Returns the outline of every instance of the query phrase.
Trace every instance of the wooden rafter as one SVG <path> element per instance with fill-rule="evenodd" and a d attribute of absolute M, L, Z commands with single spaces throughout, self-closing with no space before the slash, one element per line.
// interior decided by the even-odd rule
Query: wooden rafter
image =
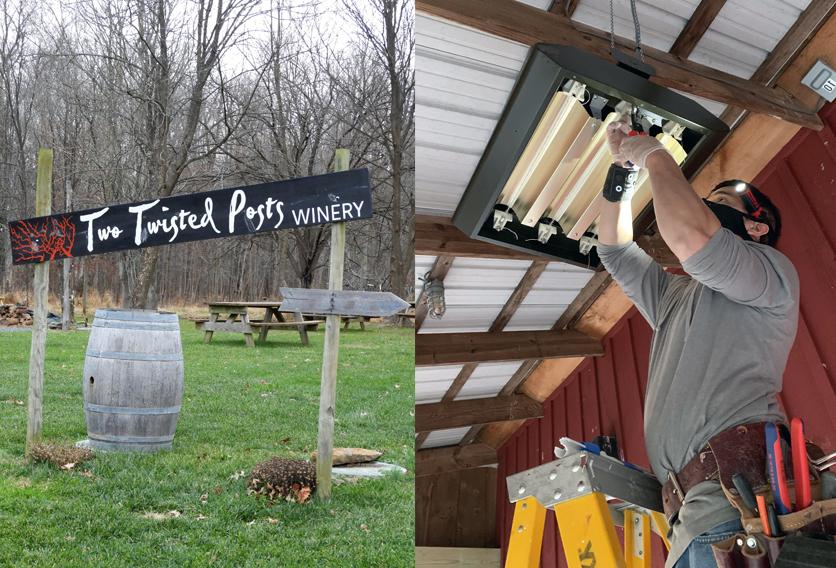
<path fill-rule="evenodd" d="M 752 76 L 749 80 L 761 83 L 768 87 L 773 86 L 784 69 L 807 44 L 823 25 L 836 11 L 836 0 L 814 0 L 800 15 Z M 732 105 L 727 108 L 720 118 L 733 128 L 740 121 L 747 111 Z"/>
<path fill-rule="evenodd" d="M 444 255 L 439 255 L 436 259 L 432 267 L 428 276 L 428 280 L 432 280 L 437 279 L 443 281 L 449 271 L 455 257 Z M 428 313 L 428 308 L 426 304 L 426 296 L 423 289 L 416 303 L 415 332 L 417 333 L 423 325 Z"/>
<path fill-rule="evenodd" d="M 539 359 L 570 357 L 601 356 L 604 348 L 598 340 L 573 330 L 561 331 L 518 331 L 493 333 L 489 332 L 445 334 L 416 334 L 415 351 L 416 366 L 423 366 Z"/>
<path fill-rule="evenodd" d="M 415 431 L 426 432 L 520 419 L 538 418 L 543 416 L 543 411 L 540 403 L 524 395 L 505 396 L 442 402 L 437 403 L 417 405 L 415 409 Z"/>
<path fill-rule="evenodd" d="M 687 59 L 699 41 L 709 28 L 719 12 L 727 0 L 702 0 L 690 18 L 670 49 L 670 53 L 683 59 Z"/>
<path fill-rule="evenodd" d="M 494 448 L 485 444 L 472 444 L 465 447 L 458 446 L 421 450 L 416 453 L 416 476 L 423 476 L 439 474 L 458 469 L 469 469 L 497 463 L 497 454 Z"/>
<path fill-rule="evenodd" d="M 574 45 L 604 59 L 612 61 L 609 34 L 602 30 L 574 22 L 563 16 L 551 13 L 511 0 L 417 0 L 416 8 L 420 11 L 514 41 L 530 45 L 542 42 Z M 814 110 L 805 107 L 789 93 L 776 91 L 754 82 L 690 61 L 681 59 L 667 52 L 643 46 L 645 61 L 657 71 L 650 80 L 664 86 L 725 103 L 739 105 L 751 111 L 764 114 L 817 130 L 822 129 L 822 123 Z M 633 50 L 633 42 L 616 36 L 616 43 L 628 50 Z"/>
<path fill-rule="evenodd" d="M 553 0 L 549 8 L 549 12 L 565 15 L 568 19 L 572 17 L 578 5 L 579 0 Z"/>

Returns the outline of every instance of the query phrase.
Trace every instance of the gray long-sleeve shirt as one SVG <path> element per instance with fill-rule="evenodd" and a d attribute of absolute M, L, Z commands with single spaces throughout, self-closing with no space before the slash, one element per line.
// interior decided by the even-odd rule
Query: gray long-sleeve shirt
<path fill-rule="evenodd" d="M 654 474 L 664 484 L 669 471 L 678 472 L 716 434 L 742 423 L 784 420 L 777 398 L 786 364 L 796 332 L 798 315 L 799 279 L 789 258 L 769 246 L 743 240 L 726 229 L 720 229 L 705 245 L 682 264 L 689 276 L 668 274 L 633 242 L 623 245 L 600 245 L 597 250 L 602 262 L 653 329 L 647 389 L 644 405 L 644 428 L 648 454 Z M 718 482 L 704 482 L 689 491 L 674 527 L 667 567 L 673 565 L 694 537 L 738 516 L 723 495 Z"/>

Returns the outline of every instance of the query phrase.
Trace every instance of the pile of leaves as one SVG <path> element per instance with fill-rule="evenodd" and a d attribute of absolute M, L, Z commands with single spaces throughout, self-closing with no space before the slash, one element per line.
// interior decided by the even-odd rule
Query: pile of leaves
<path fill-rule="evenodd" d="M 37 443 L 32 446 L 29 456 L 32 461 L 37 462 L 46 462 L 62 469 L 69 470 L 75 467 L 75 465 L 93 458 L 95 454 L 89 449 L 67 444 L 45 443 Z"/>
<path fill-rule="evenodd" d="M 270 504 L 277 500 L 284 500 L 292 502 L 303 503 L 309 500 L 316 488 L 316 470 L 314 464 L 308 461 L 274 457 L 255 466 L 248 480 L 248 494 L 258 497 L 264 496 Z"/>

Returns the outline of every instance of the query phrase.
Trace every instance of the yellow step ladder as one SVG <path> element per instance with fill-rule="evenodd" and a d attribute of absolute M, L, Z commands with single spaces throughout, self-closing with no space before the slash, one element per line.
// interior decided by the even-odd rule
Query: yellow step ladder
<path fill-rule="evenodd" d="M 660 535 L 668 548 L 666 519 L 662 513 L 661 487 L 655 477 L 630 467 L 608 456 L 583 451 L 507 477 L 508 495 L 515 508 L 505 568 L 538 568 L 547 510 L 553 508 L 569 568 L 651 568 L 650 530 Z M 614 526 L 624 527 L 624 547 L 623 552 Z"/>

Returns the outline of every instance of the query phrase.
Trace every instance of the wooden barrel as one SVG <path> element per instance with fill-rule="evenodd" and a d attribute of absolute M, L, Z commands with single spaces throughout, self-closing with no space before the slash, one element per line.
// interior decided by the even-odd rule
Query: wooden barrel
<path fill-rule="evenodd" d="M 83 380 L 84 408 L 90 445 L 95 449 L 118 451 L 152 451 L 171 448 L 182 400 L 183 386 L 183 359 L 177 314 L 145 310 L 100 309 L 96 312 L 87 348 Z"/>

